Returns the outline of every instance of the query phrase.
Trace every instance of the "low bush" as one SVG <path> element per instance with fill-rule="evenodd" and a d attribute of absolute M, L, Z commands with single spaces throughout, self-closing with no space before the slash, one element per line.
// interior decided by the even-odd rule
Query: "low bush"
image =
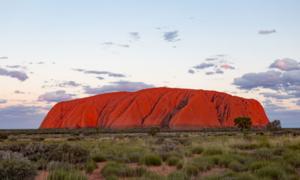
<path fill-rule="evenodd" d="M 68 162 L 74 164 L 79 163 L 83 163 L 87 161 L 89 157 L 89 151 L 80 146 L 74 145 L 64 144 L 60 144 L 50 153 L 49 158 L 51 160 L 55 161 L 59 161 Z"/>
<path fill-rule="evenodd" d="M 192 154 L 201 154 L 203 152 L 203 148 L 200 146 L 195 146 L 197 147 L 193 147 L 191 150 Z"/>
<path fill-rule="evenodd" d="M 37 170 L 33 163 L 31 162 L 26 158 L 25 158 L 20 154 L 19 153 L 5 152 L 2 151 L 0 157 L 0 175 L 1 179 L 13 180 L 17 180 L 24 179 L 24 180 L 31 179 L 36 175 Z"/>
<path fill-rule="evenodd" d="M 267 178 L 271 179 L 276 180 L 286 179 L 286 174 L 284 170 L 283 171 L 282 167 L 274 165 L 268 165 L 270 166 L 265 166 L 261 168 L 254 172 L 256 173 L 259 178 Z"/>
<path fill-rule="evenodd" d="M 97 163 L 96 165 L 95 161 L 91 160 L 88 160 L 85 164 L 85 171 L 88 173 L 92 173 L 97 167 Z"/>
<path fill-rule="evenodd" d="M 223 154 L 223 150 L 222 152 L 221 148 L 211 147 L 209 148 L 204 151 L 204 155 L 216 155 Z"/>
<path fill-rule="evenodd" d="M 106 159 L 103 153 L 99 152 L 97 152 L 93 154 L 92 153 L 91 158 L 96 162 L 102 162 L 106 161 Z"/>
<path fill-rule="evenodd" d="M 214 165 L 216 163 L 214 159 L 210 157 L 199 157 L 192 159 L 192 163 L 196 168 L 197 166 L 197 170 L 204 171 L 211 169 Z"/>
<path fill-rule="evenodd" d="M 184 172 L 180 171 L 175 171 L 177 172 L 170 173 L 167 177 L 168 180 L 188 180 L 189 179 Z"/>
<path fill-rule="evenodd" d="M 73 169 L 72 170 L 60 169 L 56 169 L 51 171 L 50 170 L 47 180 L 86 180 L 88 179 L 81 171 Z"/>
<path fill-rule="evenodd" d="M 101 171 L 102 175 L 106 178 L 113 176 L 120 177 L 140 177 L 147 172 L 146 171 L 144 168 L 130 168 L 125 164 L 114 162 L 108 162 L 103 168 Z"/>
<path fill-rule="evenodd" d="M 190 177 L 191 176 L 197 176 L 198 172 L 198 167 L 196 165 L 189 163 L 190 164 L 186 164 L 183 168 L 183 172 L 184 172 L 186 176 Z"/>
<path fill-rule="evenodd" d="M 236 172 L 246 171 L 247 169 L 247 167 L 239 162 L 237 161 L 232 161 L 228 166 L 228 168 Z"/>
<path fill-rule="evenodd" d="M 149 155 L 145 155 L 142 159 L 142 163 L 148 166 L 160 166 L 162 164 L 162 160 L 161 160 L 160 156 L 153 154 L 147 154 Z"/>
<path fill-rule="evenodd" d="M 175 166 L 179 163 L 180 159 L 179 158 L 175 156 L 172 156 L 167 159 L 167 164 L 170 166 Z"/>

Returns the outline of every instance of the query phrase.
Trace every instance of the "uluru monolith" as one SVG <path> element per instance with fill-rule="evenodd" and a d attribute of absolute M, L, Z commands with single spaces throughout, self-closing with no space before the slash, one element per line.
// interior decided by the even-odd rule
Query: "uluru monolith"
<path fill-rule="evenodd" d="M 261 104 L 256 100 L 239 97 L 220 92 L 203 90 L 168 88 L 152 88 L 142 90 L 135 92 L 116 92 L 98 95 L 90 97 L 61 102 L 57 103 L 49 112 L 40 126 L 40 128 L 106 128 L 113 129 L 140 128 L 157 127 L 175 129 L 190 129 L 207 128 L 230 127 L 234 126 L 234 119 L 237 117 L 250 117 L 252 121 L 252 126 L 261 127 L 267 125 L 269 121 Z"/>

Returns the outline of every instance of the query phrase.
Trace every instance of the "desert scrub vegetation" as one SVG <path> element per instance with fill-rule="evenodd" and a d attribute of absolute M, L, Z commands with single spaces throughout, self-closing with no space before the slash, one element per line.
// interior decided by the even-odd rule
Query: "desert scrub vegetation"
<path fill-rule="evenodd" d="M 19 153 L 15 153 L 10 151 L 0 151 L 0 178 L 2 179 L 13 180 L 17 180 L 22 179 L 29 180 L 33 178 L 36 174 L 37 173 L 35 165 L 28 160 L 27 158 L 23 157 L 23 155 Z"/>
<path fill-rule="evenodd" d="M 32 179 L 42 171 L 47 172 L 49 179 L 86 179 L 96 174 L 106 179 L 155 179 L 170 180 L 215 179 L 281 179 L 300 179 L 300 134 L 295 130 L 287 130 L 281 129 L 276 131 L 262 130 L 256 131 L 250 130 L 246 133 L 238 131 L 184 132 L 185 133 L 160 132 L 152 136 L 147 133 L 96 133 L 90 130 L 60 131 L 56 133 L 49 133 L 45 130 L 41 135 L 35 132 L 25 133 L 5 133 L 8 137 L 12 137 L 16 139 L 5 138 L 0 141 L 0 176 L 9 179 Z"/>

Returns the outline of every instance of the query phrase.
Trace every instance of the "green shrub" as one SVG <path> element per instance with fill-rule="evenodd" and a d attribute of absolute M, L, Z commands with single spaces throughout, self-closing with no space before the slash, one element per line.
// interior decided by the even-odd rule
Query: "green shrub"
<path fill-rule="evenodd" d="M 228 166 L 228 168 L 236 172 L 239 172 L 247 170 L 247 168 L 245 167 L 246 166 L 237 161 L 232 161 Z"/>
<path fill-rule="evenodd" d="M 201 171 L 205 171 L 211 169 L 214 164 L 216 163 L 214 159 L 210 157 L 198 157 L 193 159 L 192 158 L 192 163 L 196 168 L 197 166 L 197 169 Z"/>
<path fill-rule="evenodd" d="M 52 161 L 48 163 L 47 168 L 48 171 L 53 171 L 59 169 L 70 170 L 75 169 L 75 165 L 65 162 L 62 162 Z"/>
<path fill-rule="evenodd" d="M 286 178 L 286 174 L 284 170 L 283 170 L 281 166 L 269 165 L 271 166 L 265 166 L 259 169 L 254 173 L 257 174 L 258 177 L 263 178 L 268 178 L 272 179 L 277 180 L 285 179 Z"/>
<path fill-rule="evenodd" d="M 91 155 L 91 158 L 96 162 L 102 162 L 106 161 L 106 159 L 104 155 L 102 154 L 104 153 L 98 152 L 96 153 Z"/>
<path fill-rule="evenodd" d="M 191 151 L 193 154 L 201 154 L 203 152 L 203 148 L 200 146 L 196 146 L 198 147 L 193 147 Z"/>
<path fill-rule="evenodd" d="M 261 148 L 263 149 L 259 149 L 255 150 L 255 151 L 254 155 L 257 160 L 270 160 L 275 157 L 273 156 L 275 155 L 273 155 L 271 150 L 266 148 Z"/>
<path fill-rule="evenodd" d="M 167 163 L 169 166 L 175 166 L 179 163 L 180 159 L 179 158 L 175 156 L 172 156 L 168 158 Z"/>
<path fill-rule="evenodd" d="M 108 177 L 114 176 L 121 177 L 139 177 L 146 173 L 146 170 L 143 168 L 130 168 L 125 164 L 114 162 L 108 162 L 103 168 L 101 171 L 102 175 L 107 178 Z"/>
<path fill-rule="evenodd" d="M 204 151 L 204 155 L 216 155 L 223 154 L 223 150 L 222 152 L 221 148 L 212 147 L 210 148 L 209 148 Z"/>
<path fill-rule="evenodd" d="M 148 134 L 152 136 L 154 136 L 158 133 L 160 132 L 160 128 L 158 127 L 153 127 L 149 129 Z"/>
<path fill-rule="evenodd" d="M 51 171 L 50 170 L 47 180 L 86 180 L 88 179 L 81 171 L 73 169 L 71 170 L 60 169 L 56 169 Z"/>
<path fill-rule="evenodd" d="M 87 173 L 91 173 L 97 168 L 97 164 L 94 162 L 96 161 L 90 160 L 86 162 L 85 165 L 85 170 Z"/>
<path fill-rule="evenodd" d="M 49 158 L 50 160 L 57 161 L 61 161 L 68 162 L 74 164 L 79 163 L 83 163 L 87 161 L 89 157 L 89 151 L 88 151 L 80 146 L 74 145 L 64 144 L 60 144 L 50 153 Z"/>
<path fill-rule="evenodd" d="M 0 177 L 4 179 L 14 180 L 25 179 L 23 180 L 32 179 L 36 174 L 36 167 L 26 158 L 25 158 L 20 154 L 19 153 L 5 152 L 2 151 L 0 154 Z"/>
<path fill-rule="evenodd" d="M 3 133 L 0 133 L 0 141 L 3 140 L 4 140 L 8 139 L 8 135 Z"/>
<path fill-rule="evenodd" d="M 297 168 L 299 168 L 300 166 L 300 154 L 298 153 L 291 153 L 290 156 L 287 156 L 285 157 L 288 163 L 289 163 L 293 166 Z"/>
<path fill-rule="evenodd" d="M 252 171 L 256 171 L 262 168 L 263 167 L 268 166 L 271 162 L 263 160 L 259 161 L 255 161 L 251 162 L 248 166 L 248 170 L 249 169 Z"/>
<path fill-rule="evenodd" d="M 145 155 L 142 160 L 145 165 L 150 166 L 160 166 L 162 163 L 161 159 L 158 155 L 152 154 L 147 154 L 149 155 Z"/>
<path fill-rule="evenodd" d="M 190 177 L 191 176 L 196 176 L 198 173 L 198 167 L 196 165 L 192 164 L 188 164 L 183 167 L 183 172 L 184 172 L 186 176 Z"/>
<path fill-rule="evenodd" d="M 175 171 L 177 172 L 170 173 L 167 177 L 168 180 L 185 180 L 189 179 L 186 175 L 186 174 L 180 171 Z"/>

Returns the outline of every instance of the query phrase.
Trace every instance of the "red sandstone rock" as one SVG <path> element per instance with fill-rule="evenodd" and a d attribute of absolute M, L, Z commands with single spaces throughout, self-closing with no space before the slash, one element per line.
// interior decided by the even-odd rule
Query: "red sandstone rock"
<path fill-rule="evenodd" d="M 89 127 L 112 128 L 138 128 L 158 126 L 159 127 L 168 127 L 172 129 L 190 129 L 214 127 L 230 127 L 234 126 L 234 119 L 237 117 L 246 116 L 251 118 L 253 126 L 261 127 L 266 125 L 269 121 L 261 104 L 257 101 L 253 99 L 247 99 L 219 92 L 211 91 L 184 89 L 162 88 L 155 88 L 151 89 L 147 89 L 135 92 L 121 92 L 102 94 L 90 97 L 57 103 L 50 111 L 39 128 L 85 128 Z"/>

